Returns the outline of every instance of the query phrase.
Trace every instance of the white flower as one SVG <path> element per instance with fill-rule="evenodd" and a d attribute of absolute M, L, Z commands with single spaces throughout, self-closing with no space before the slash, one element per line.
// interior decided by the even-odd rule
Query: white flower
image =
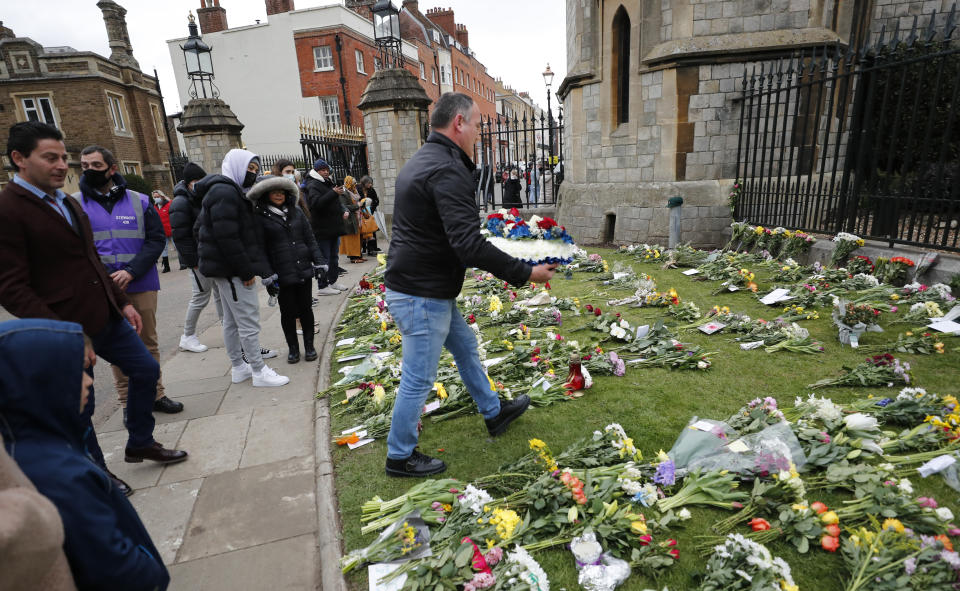
<path fill-rule="evenodd" d="M 917 388 L 905 387 L 898 393 L 897 398 L 899 400 L 911 400 L 915 398 L 920 398 L 926 395 L 926 390 L 922 388 Z"/>
<path fill-rule="evenodd" d="M 833 239 L 834 242 L 847 241 L 857 241 L 861 239 L 857 236 L 846 232 L 839 232 Z"/>
<path fill-rule="evenodd" d="M 901 478 L 898 484 L 898 489 L 903 493 L 909 495 L 913 494 L 914 490 L 911 482 L 906 478 Z"/>
<path fill-rule="evenodd" d="M 628 322 L 624 319 L 621 319 L 619 324 L 622 328 L 626 329 L 630 328 L 630 326 Z"/>
<path fill-rule="evenodd" d="M 514 551 L 506 553 L 508 562 L 515 563 L 526 569 L 519 577 L 532 587 L 540 590 L 538 591 L 549 591 L 549 581 L 547 575 L 536 561 L 529 554 L 525 549 L 517 545 Z"/>
<path fill-rule="evenodd" d="M 877 429 L 878 425 L 878 422 L 876 418 L 862 413 L 855 413 L 844 417 L 844 423 L 848 429 L 861 430 L 870 430 Z"/>
<path fill-rule="evenodd" d="M 458 500 L 459 503 L 467 508 L 476 515 L 483 513 L 483 506 L 493 501 L 493 499 L 484 489 L 480 489 L 468 484 L 464 490 L 462 495 Z"/>
<path fill-rule="evenodd" d="M 691 514 L 689 510 L 687 508 L 683 508 L 678 512 L 677 516 L 682 522 L 691 518 Z"/>
<path fill-rule="evenodd" d="M 710 366 L 707 362 L 700 360 L 702 361 L 698 361 L 697 365 L 698 369 L 706 369 Z"/>
<path fill-rule="evenodd" d="M 935 511 L 936 516 L 942 521 L 946 522 L 951 521 L 954 517 L 953 513 L 949 508 L 945 507 L 938 507 Z"/>

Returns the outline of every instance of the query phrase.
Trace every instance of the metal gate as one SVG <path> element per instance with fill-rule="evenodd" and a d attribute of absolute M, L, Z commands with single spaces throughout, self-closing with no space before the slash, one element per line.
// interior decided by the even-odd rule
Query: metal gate
<path fill-rule="evenodd" d="M 528 119 L 526 113 L 521 120 L 514 115 L 513 119 L 498 114 L 496 118 L 488 117 L 482 123 L 479 154 L 473 159 L 478 163 L 476 201 L 479 209 L 487 210 L 502 207 L 527 207 L 552 206 L 556 204 L 557 192 L 563 179 L 563 148 L 562 141 L 563 115 L 561 110 L 557 119 L 550 114 Z M 516 185 L 510 181 L 510 171 L 516 169 L 520 187 L 518 197 Z"/>
<path fill-rule="evenodd" d="M 345 127 L 328 128 L 316 121 L 301 120 L 300 127 L 301 136 L 300 141 L 305 166 L 310 170 L 315 161 L 322 158 L 330 165 L 333 176 L 340 181 L 348 175 L 358 180 L 369 173 L 365 137 L 360 129 L 355 127 Z"/>

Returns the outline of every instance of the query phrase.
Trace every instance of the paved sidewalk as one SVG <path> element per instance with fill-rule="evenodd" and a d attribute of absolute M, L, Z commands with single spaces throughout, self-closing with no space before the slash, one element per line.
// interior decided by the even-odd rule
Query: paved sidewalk
<path fill-rule="evenodd" d="M 171 590 L 211 591 L 282 590 L 307 591 L 322 588 L 326 591 L 339 591 L 344 586 L 336 565 L 321 570 L 322 559 L 333 563 L 339 554 L 339 530 L 333 493 L 326 403 L 314 399 L 320 382 L 325 382 L 331 346 L 327 336 L 349 293 L 322 297 L 314 311 L 318 325 L 316 339 L 319 361 L 291 365 L 286 362 L 287 349 L 279 323 L 279 309 L 266 306 L 267 295 L 261 290 L 261 345 L 279 352 L 267 364 L 292 381 L 281 388 L 253 388 L 250 380 L 232 385 L 219 322 L 201 334 L 199 339 L 211 348 L 203 354 L 179 352 L 162 366 L 167 395 L 185 404 L 184 412 L 173 415 L 156 414 L 155 438 L 166 446 L 189 451 L 188 461 L 166 467 L 150 462 L 132 464 L 124 463 L 125 432 L 119 410 L 97 430 L 109 468 L 137 490 L 131 499 L 171 572 Z M 371 256 L 366 264 L 347 265 L 348 274 L 341 277 L 341 283 L 355 287 L 364 272 L 372 270 L 377 262 Z"/>

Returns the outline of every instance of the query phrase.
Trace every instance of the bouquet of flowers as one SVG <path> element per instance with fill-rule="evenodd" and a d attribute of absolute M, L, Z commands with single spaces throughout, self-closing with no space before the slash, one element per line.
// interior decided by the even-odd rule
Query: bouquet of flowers
<path fill-rule="evenodd" d="M 884 282 L 898 287 L 905 284 L 909 269 L 915 266 L 915 263 L 910 259 L 904 257 L 896 256 L 888 260 L 883 258 L 877 258 L 877 264 L 876 275 Z"/>
<path fill-rule="evenodd" d="M 659 245 L 651 245 L 647 244 L 635 245 L 621 246 L 618 252 L 629 254 L 633 256 L 642 262 L 651 263 L 657 263 L 662 261 L 666 249 Z"/>
<path fill-rule="evenodd" d="M 754 227 L 745 222 L 732 222 L 731 227 L 732 232 L 730 240 L 724 248 L 724 250 L 728 250 L 738 251 L 748 235 L 753 233 Z"/>
<path fill-rule="evenodd" d="M 798 591 L 799 587 L 794 582 L 789 565 L 781 558 L 772 556 L 766 547 L 739 534 L 730 534 L 723 544 L 716 546 L 706 565 L 706 572 L 699 586 L 699 591 L 717 591 L 740 590 L 763 591 Z"/>
<path fill-rule="evenodd" d="M 814 237 L 804 232 L 797 230 L 792 233 L 786 240 L 781 250 L 780 254 L 781 258 L 789 258 L 796 257 L 809 251 L 812 246 L 816 241 Z"/>
<path fill-rule="evenodd" d="M 954 588 L 960 571 L 960 556 L 948 548 L 953 547 L 945 536 L 920 536 L 908 530 L 897 519 L 887 519 L 882 526 L 875 519 L 871 529 L 863 527 L 844 541 L 841 551 L 845 566 L 850 575 L 844 591 L 891 591 L 903 589 L 948 590 Z"/>
<path fill-rule="evenodd" d="M 857 255 L 850 258 L 847 262 L 846 268 L 849 274 L 853 275 L 860 274 L 874 274 L 875 266 L 868 256 Z"/>
<path fill-rule="evenodd" d="M 576 247 L 571 237 L 566 233 L 565 228 L 549 217 L 532 216 L 529 222 L 524 221 L 517 209 L 508 210 L 502 209 L 495 213 L 488 215 L 482 226 L 481 231 L 494 246 L 513 256 L 531 264 L 554 263 L 567 264 L 572 261 Z"/>
<path fill-rule="evenodd" d="M 903 362 L 888 353 L 886 354 L 869 357 L 863 362 L 852 368 L 844 367 L 844 372 L 841 376 L 832 378 L 825 378 L 807 386 L 808 388 L 815 389 L 825 387 L 839 387 L 860 386 L 865 387 L 892 386 L 896 384 L 909 385 L 910 379 L 909 371 L 910 367 L 909 363 Z"/>
<path fill-rule="evenodd" d="M 839 318 L 841 322 L 851 327 L 860 324 L 867 326 L 877 323 L 881 312 L 868 304 L 859 304 L 847 303 L 844 307 L 844 313 Z"/>
<path fill-rule="evenodd" d="M 836 245 L 832 254 L 830 263 L 834 267 L 838 268 L 844 266 L 850 254 L 865 244 L 864 240 L 855 235 L 844 232 L 839 232 L 833 239 Z"/>

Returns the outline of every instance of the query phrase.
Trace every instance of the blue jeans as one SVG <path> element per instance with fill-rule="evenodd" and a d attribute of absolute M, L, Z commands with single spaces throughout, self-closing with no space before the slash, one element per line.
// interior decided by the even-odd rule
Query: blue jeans
<path fill-rule="evenodd" d="M 317 245 L 322 255 L 326 260 L 329 270 L 318 278 L 318 289 L 322 289 L 333 283 L 337 282 L 339 270 L 338 262 L 339 252 L 339 237 L 330 239 L 317 239 Z"/>
<path fill-rule="evenodd" d="M 401 380 L 393 410 L 391 426 L 387 441 L 389 459 L 406 459 L 411 455 L 418 442 L 417 427 L 425 401 L 433 388 L 443 345 L 452 353 L 463 382 L 484 418 L 495 418 L 500 412 L 499 396 L 490 388 L 489 380 L 477 352 L 476 337 L 463 318 L 454 299 L 436 299 L 409 295 L 388 289 L 385 294 L 389 310 L 402 334 L 402 346 L 403 362 Z"/>
<path fill-rule="evenodd" d="M 156 397 L 156 386 L 160 373 L 160 367 L 129 323 L 124 318 L 112 318 L 98 334 L 90 337 L 96 354 L 121 370 L 128 378 L 129 382 L 127 399 L 127 424 L 128 436 L 127 447 L 140 448 L 152 445 L 154 441 L 153 432 L 155 421 L 152 413 L 154 401 Z M 91 429 L 86 441 L 88 451 L 95 459 L 103 455 Z M 85 421 L 89 421 L 94 409 L 94 393 L 92 387 L 88 403 L 81 417 Z"/>

